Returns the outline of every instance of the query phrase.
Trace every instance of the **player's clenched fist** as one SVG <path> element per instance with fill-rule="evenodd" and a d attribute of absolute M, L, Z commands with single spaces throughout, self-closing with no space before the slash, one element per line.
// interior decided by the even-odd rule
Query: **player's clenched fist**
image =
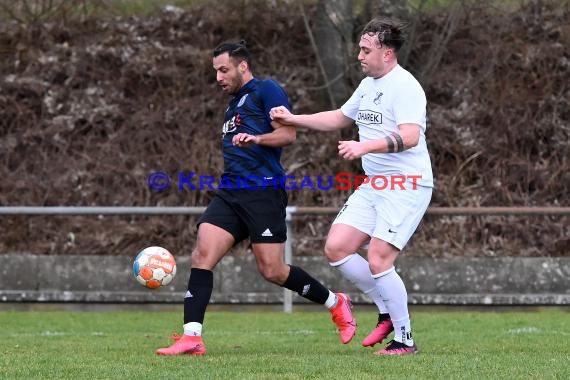
<path fill-rule="evenodd" d="M 283 124 L 288 125 L 292 124 L 292 121 L 293 115 L 286 107 L 282 106 L 278 106 L 271 109 L 269 114 L 271 119 L 279 122 Z"/>

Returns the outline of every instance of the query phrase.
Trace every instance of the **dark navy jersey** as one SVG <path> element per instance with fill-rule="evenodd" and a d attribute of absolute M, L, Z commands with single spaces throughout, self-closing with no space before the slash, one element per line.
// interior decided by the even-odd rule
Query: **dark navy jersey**
<path fill-rule="evenodd" d="M 241 88 L 230 102 L 226 112 L 222 132 L 222 147 L 224 162 L 224 171 L 219 188 L 241 189 L 246 188 L 273 187 L 285 173 L 280 161 L 282 149 L 253 144 L 248 147 L 237 147 L 232 144 L 232 138 L 239 133 L 247 133 L 253 135 L 260 135 L 270 133 L 274 130 L 271 125 L 269 114 L 271 108 L 279 106 L 291 107 L 286 93 L 275 81 L 270 79 L 262 80 L 254 78 Z"/>

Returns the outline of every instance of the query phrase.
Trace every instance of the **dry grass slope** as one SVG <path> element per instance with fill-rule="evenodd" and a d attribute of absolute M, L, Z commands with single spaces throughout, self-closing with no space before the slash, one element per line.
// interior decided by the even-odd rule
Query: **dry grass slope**
<path fill-rule="evenodd" d="M 206 191 L 181 191 L 172 187 L 162 192 L 150 191 L 146 179 L 151 172 L 162 171 L 175 178 L 180 171 L 216 175 L 222 172 L 218 130 L 227 99 L 217 88 L 211 64 L 211 48 L 223 40 L 242 37 L 249 41 L 255 55 L 255 71 L 258 76 L 273 76 L 286 87 L 297 112 L 311 112 L 327 108 L 322 92 L 314 90 L 323 83 L 303 23 L 295 7 L 272 6 L 270 2 L 256 2 L 245 11 L 221 12 L 212 6 L 197 6 L 186 12 L 161 12 L 145 18 L 71 18 L 65 22 L 3 23 L 0 27 L 0 205 L 205 206 L 213 193 Z M 570 178 L 570 9 L 567 1 L 537 2 L 508 13 L 480 5 L 465 6 L 459 10 L 418 14 L 414 46 L 405 65 L 422 79 L 429 101 L 428 139 L 437 184 L 433 206 L 496 206 L 569 205 Z M 132 254 L 148 244 L 166 245 L 173 252 L 188 252 L 195 239 L 192 217 L 0 217 L 0 252 L 29 252 L 51 254 Z M 433 217 L 427 217 L 408 249 L 411 255 L 458 256 L 491 255 L 558 256 L 567 254 L 570 232 L 568 217 Z M 314 176 L 342 171 L 359 172 L 360 165 L 336 159 L 336 136 L 301 131 L 297 143 L 285 150 L 284 163 L 290 174 Z M 320 254 L 331 216 L 297 218 L 297 254 Z M 348 192 L 303 190 L 290 192 L 290 205 L 341 206 Z M 455 26 L 445 43 L 437 46 L 440 56 L 433 58 L 434 37 L 452 17 Z"/>

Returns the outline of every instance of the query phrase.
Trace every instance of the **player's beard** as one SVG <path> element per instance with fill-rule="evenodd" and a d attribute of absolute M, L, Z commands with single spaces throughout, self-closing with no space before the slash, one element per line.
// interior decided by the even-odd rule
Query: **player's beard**
<path fill-rule="evenodd" d="M 243 85 L 243 76 L 242 74 L 238 72 L 236 76 L 232 81 L 230 85 L 230 88 L 228 92 L 231 96 L 237 94 Z"/>

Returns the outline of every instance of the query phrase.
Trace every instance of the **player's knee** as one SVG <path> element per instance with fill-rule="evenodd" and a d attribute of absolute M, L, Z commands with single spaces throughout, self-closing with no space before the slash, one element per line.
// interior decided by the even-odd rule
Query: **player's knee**
<path fill-rule="evenodd" d="M 349 253 L 345 252 L 340 245 L 336 244 L 336 243 L 331 241 L 327 241 L 324 248 L 324 253 L 326 257 L 329 262 L 335 262 L 340 260 L 347 256 Z"/>
<path fill-rule="evenodd" d="M 368 258 L 371 273 L 375 274 L 380 273 L 385 271 L 391 267 L 386 261 L 377 259 L 372 259 Z"/>
<path fill-rule="evenodd" d="M 202 268 L 208 266 L 209 262 L 209 258 L 206 252 L 203 251 L 196 248 L 192 251 L 191 258 L 192 266 L 195 267 Z"/>
<path fill-rule="evenodd" d="M 368 260 L 370 268 L 372 273 L 380 273 L 385 271 L 389 269 L 394 266 L 396 256 L 391 252 L 385 252 L 381 251 L 371 252 L 369 249 L 368 256 Z"/>
<path fill-rule="evenodd" d="M 259 266 L 259 271 L 263 278 L 267 281 L 277 284 L 281 284 L 285 281 L 284 274 L 282 268 L 274 266 L 266 265 L 264 266 Z"/>

